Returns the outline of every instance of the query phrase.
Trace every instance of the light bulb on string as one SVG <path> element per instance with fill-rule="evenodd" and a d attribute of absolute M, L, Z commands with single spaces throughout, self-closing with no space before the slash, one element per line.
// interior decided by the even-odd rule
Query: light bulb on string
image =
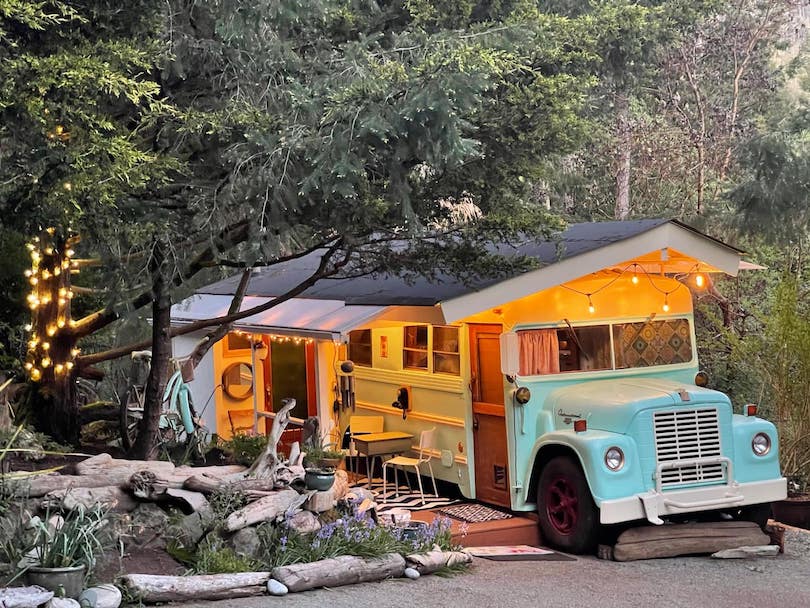
<path fill-rule="evenodd" d="M 588 309 L 589 313 L 594 314 L 595 312 L 595 306 L 594 306 L 591 298 L 591 294 L 587 294 L 588 300 Z"/>
<path fill-rule="evenodd" d="M 30 376 L 33 381 L 38 381 L 41 377 L 41 372 L 40 370 L 36 368 L 32 368 L 30 371 Z"/>
<path fill-rule="evenodd" d="M 698 273 L 695 277 L 695 283 L 698 288 L 703 288 L 705 284 L 705 278 L 702 274 Z"/>
<path fill-rule="evenodd" d="M 631 280 L 632 284 L 637 285 L 639 281 L 638 275 L 637 272 L 637 266 L 635 263 L 634 266 L 633 274 Z"/>
<path fill-rule="evenodd" d="M 668 301 L 668 292 L 665 294 L 663 306 L 662 308 L 664 312 L 669 312 L 670 309 Z"/>

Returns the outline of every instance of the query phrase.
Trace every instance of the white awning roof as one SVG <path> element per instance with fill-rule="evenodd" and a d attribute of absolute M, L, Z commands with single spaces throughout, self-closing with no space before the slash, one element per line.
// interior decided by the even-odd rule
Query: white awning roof
<path fill-rule="evenodd" d="M 234 329 L 257 333 L 303 336 L 326 339 L 338 339 L 356 327 L 367 323 L 384 311 L 388 307 L 364 305 L 346 305 L 343 301 L 300 298 L 294 298 L 264 311 L 235 322 Z M 196 294 L 172 306 L 172 325 L 184 325 L 202 320 L 225 316 L 231 304 L 232 296 L 228 295 Z M 274 298 L 246 296 L 239 310 L 247 310 L 269 302 Z"/>

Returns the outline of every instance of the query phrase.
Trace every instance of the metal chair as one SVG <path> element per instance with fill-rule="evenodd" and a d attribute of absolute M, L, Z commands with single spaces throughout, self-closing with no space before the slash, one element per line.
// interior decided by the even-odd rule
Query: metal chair
<path fill-rule="evenodd" d="M 419 453 L 418 458 L 414 458 L 402 456 L 397 456 L 384 462 L 383 467 L 383 495 L 385 496 L 387 485 L 387 467 L 390 465 L 394 467 L 395 481 L 395 494 L 398 498 L 398 482 L 397 467 L 402 466 L 408 467 L 412 466 L 415 468 L 417 480 L 421 497 L 421 504 L 425 504 L 424 494 L 420 471 L 420 465 L 424 463 L 428 464 L 429 469 L 434 491 L 434 496 L 438 496 L 436 484 L 431 462 L 435 438 L 436 427 L 420 432 Z"/>
<path fill-rule="evenodd" d="M 348 468 L 350 472 L 357 476 L 357 459 L 360 455 L 356 448 L 354 440 L 355 436 L 360 435 L 383 432 L 384 428 L 384 416 L 364 416 L 357 415 L 349 417 L 349 431 L 350 441 L 348 449 L 344 449 L 343 452 L 346 457 L 354 459 L 355 466 Z M 369 479 L 370 484 L 372 471 L 367 471 L 367 475 Z"/>

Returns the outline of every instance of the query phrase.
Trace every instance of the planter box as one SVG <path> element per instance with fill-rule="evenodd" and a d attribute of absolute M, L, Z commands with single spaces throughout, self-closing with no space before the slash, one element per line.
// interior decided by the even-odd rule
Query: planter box
<path fill-rule="evenodd" d="M 772 503 L 772 513 L 775 520 L 785 524 L 806 529 L 810 529 L 810 495 L 804 494 Z"/>

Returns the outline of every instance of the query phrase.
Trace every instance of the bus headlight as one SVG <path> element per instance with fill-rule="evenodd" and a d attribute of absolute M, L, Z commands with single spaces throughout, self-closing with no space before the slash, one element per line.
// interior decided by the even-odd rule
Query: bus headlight
<path fill-rule="evenodd" d="M 609 448 L 605 453 L 604 461 L 607 467 L 612 471 L 618 471 L 624 466 L 624 456 L 623 451 L 618 447 L 614 446 Z"/>
<path fill-rule="evenodd" d="M 770 452 L 771 446 L 771 439 L 766 433 L 757 433 L 752 440 L 751 447 L 755 455 L 760 456 L 765 456 Z"/>

